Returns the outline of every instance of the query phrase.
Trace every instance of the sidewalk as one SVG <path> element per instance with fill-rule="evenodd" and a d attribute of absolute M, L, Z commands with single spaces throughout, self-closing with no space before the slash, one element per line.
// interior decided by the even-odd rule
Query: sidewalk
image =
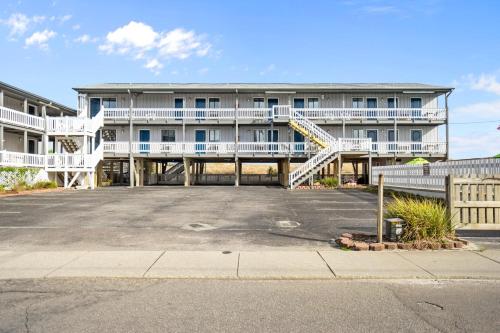
<path fill-rule="evenodd" d="M 458 250 L 453 251 L 434 251 L 356 252 L 333 249 L 325 251 L 242 251 L 234 252 L 204 251 L 50 251 L 24 252 L 0 251 L 0 279 L 86 277 L 174 278 L 268 279 L 355 279 L 359 278 L 430 279 L 500 279 L 500 250 L 487 250 L 482 252 Z"/>

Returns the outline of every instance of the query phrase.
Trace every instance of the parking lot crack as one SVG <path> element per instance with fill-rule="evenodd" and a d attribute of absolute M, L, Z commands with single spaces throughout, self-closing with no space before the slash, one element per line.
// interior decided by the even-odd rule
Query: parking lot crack
<path fill-rule="evenodd" d="M 158 261 L 166 252 L 167 251 L 163 251 L 158 257 L 148 268 L 144 273 L 142 276 L 142 277 L 146 277 L 145 276 L 149 271 Z"/>

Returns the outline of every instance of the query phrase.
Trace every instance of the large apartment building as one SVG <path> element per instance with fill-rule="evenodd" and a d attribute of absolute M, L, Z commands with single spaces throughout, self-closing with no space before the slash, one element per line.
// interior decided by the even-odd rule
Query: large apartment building
<path fill-rule="evenodd" d="M 109 179 L 115 184 L 144 185 L 181 183 L 185 185 L 224 182 L 237 185 L 261 180 L 244 174 L 243 165 L 251 163 L 276 163 L 277 170 L 276 180 L 285 187 L 293 188 L 318 176 L 334 175 L 342 179 L 342 164 L 349 163 L 353 165 L 356 180 L 367 181 L 372 166 L 402 163 L 419 156 L 431 161 L 447 159 L 448 116 L 447 99 L 453 88 L 421 84 L 193 84 L 142 84 L 110 83 L 77 87 L 78 105 L 76 117 L 46 117 L 46 135 L 53 138 L 55 150 L 52 155 L 46 149 L 47 159 L 56 159 L 69 164 L 54 171 L 62 173 L 66 186 L 80 181 L 83 174 L 98 180 Z M 214 163 L 230 163 L 234 165 L 234 175 L 208 175 L 207 166 Z M 11 110 L 5 103 L 0 105 L 3 110 Z"/>

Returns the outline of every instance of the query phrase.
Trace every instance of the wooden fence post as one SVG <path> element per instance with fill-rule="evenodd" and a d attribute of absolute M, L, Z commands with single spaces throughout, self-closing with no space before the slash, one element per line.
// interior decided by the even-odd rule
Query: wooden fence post
<path fill-rule="evenodd" d="M 378 195 L 377 226 L 377 242 L 382 244 L 383 240 L 383 206 L 384 192 L 383 188 L 384 184 L 384 177 L 383 173 L 380 173 L 378 179 Z"/>
<path fill-rule="evenodd" d="M 452 214 L 454 210 L 454 207 L 453 207 L 455 199 L 454 186 L 454 180 L 452 175 L 447 175 L 445 178 L 446 201 L 448 216 L 450 218 L 450 222 L 453 218 Z"/>

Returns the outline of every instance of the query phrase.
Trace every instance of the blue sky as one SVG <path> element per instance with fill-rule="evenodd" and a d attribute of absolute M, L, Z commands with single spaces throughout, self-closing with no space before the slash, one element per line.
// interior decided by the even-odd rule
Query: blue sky
<path fill-rule="evenodd" d="M 0 19 L 0 80 L 40 94 L 71 106 L 76 105 L 76 96 L 70 87 L 101 82 L 420 82 L 457 87 L 450 99 L 451 158 L 486 156 L 500 153 L 500 64 L 500 1 L 421 0 L 417 1 L 359 0 L 329 1 L 136 1 L 42 1 L 15 1 L 1 0 Z"/>

